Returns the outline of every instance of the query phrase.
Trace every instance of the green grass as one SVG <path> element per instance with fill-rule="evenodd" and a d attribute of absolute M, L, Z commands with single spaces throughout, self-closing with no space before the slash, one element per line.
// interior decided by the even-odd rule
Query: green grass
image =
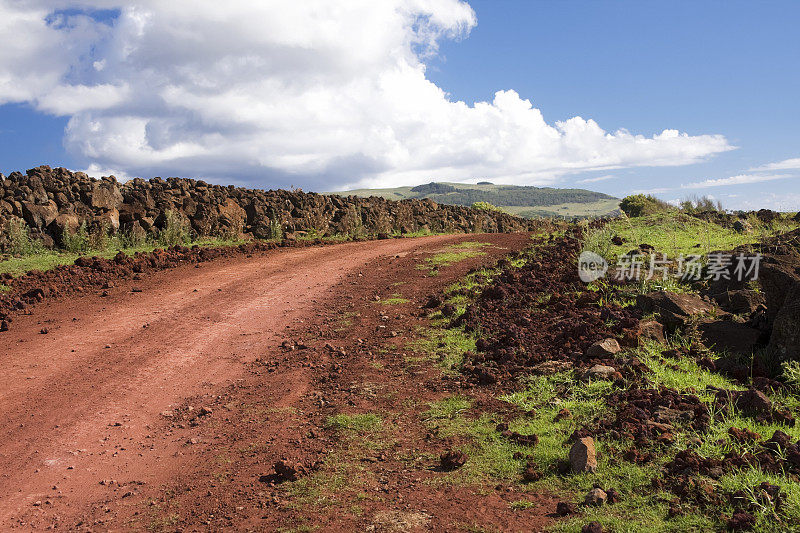
<path fill-rule="evenodd" d="M 436 402 L 429 403 L 429 409 L 423 415 L 424 420 L 453 420 L 457 418 L 472 406 L 472 400 L 466 396 L 457 396 L 448 397 Z"/>
<path fill-rule="evenodd" d="M 377 302 L 382 305 L 398 305 L 408 303 L 410 300 L 403 297 L 400 294 L 396 293 L 389 298 L 384 298 Z"/>
<path fill-rule="evenodd" d="M 448 372 L 455 372 L 462 363 L 464 353 L 468 351 L 475 351 L 476 335 L 467 333 L 461 328 L 444 328 L 434 327 L 426 329 L 420 329 L 416 339 L 409 344 L 409 348 L 417 354 L 421 354 L 420 360 L 433 360 L 443 369 Z"/>
<path fill-rule="evenodd" d="M 661 356 L 664 346 L 656 342 L 648 341 L 637 350 L 636 355 L 652 371 L 647 377 L 656 385 L 661 385 L 675 389 L 681 392 L 704 391 L 707 387 L 726 388 L 742 391 L 743 387 L 738 386 L 723 376 L 701 367 L 690 357 L 669 358 Z M 710 353 L 711 358 L 715 358 L 716 354 Z"/>
<path fill-rule="evenodd" d="M 21 257 L 12 257 L 0 262 L 0 274 L 9 273 L 16 277 L 32 270 L 46 271 L 62 265 L 69 265 L 74 263 L 76 259 L 82 256 L 96 256 L 108 259 L 112 258 L 120 251 L 130 255 L 140 252 L 151 252 L 157 248 L 164 248 L 160 244 L 150 243 L 135 247 L 119 248 L 110 248 L 105 250 L 91 251 L 84 253 L 75 253 L 52 251 L 48 250 L 32 255 Z M 191 243 L 204 247 L 217 247 L 238 245 L 247 241 L 238 240 L 204 239 Z"/>
<path fill-rule="evenodd" d="M 361 434 L 381 430 L 384 421 L 380 415 L 373 413 L 366 413 L 364 414 L 355 414 L 351 415 L 345 414 L 339 414 L 328 417 L 325 423 L 325 427 L 343 431 L 352 432 Z"/>
<path fill-rule="evenodd" d="M 424 263 L 417 266 L 417 269 L 435 271 L 442 267 L 446 267 L 474 257 L 485 255 L 485 253 L 479 249 L 485 246 L 490 246 L 490 244 L 480 242 L 469 241 L 448 246 L 443 250 L 426 259 Z"/>
<path fill-rule="evenodd" d="M 670 259 L 675 259 L 680 255 L 706 255 L 710 252 L 729 250 L 742 245 L 753 245 L 753 249 L 757 251 L 756 243 L 771 235 L 796 228 L 800 225 L 786 220 L 768 227 L 754 218 L 750 221 L 755 230 L 747 235 L 711 222 L 706 222 L 680 212 L 678 210 L 633 218 L 621 217 L 588 235 L 584 248 L 593 251 L 616 264 L 617 257 L 636 248 L 641 244 L 648 244 L 654 247 L 657 254 L 666 253 Z M 628 241 L 620 245 L 614 245 L 610 240 L 617 235 Z"/>

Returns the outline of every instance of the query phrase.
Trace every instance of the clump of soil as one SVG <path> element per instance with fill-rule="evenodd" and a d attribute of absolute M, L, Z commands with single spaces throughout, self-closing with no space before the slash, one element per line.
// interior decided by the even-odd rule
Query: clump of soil
<path fill-rule="evenodd" d="M 441 455 L 440 460 L 440 466 L 442 471 L 451 471 L 462 467 L 468 461 L 468 457 L 464 452 L 457 450 L 449 450 Z"/>

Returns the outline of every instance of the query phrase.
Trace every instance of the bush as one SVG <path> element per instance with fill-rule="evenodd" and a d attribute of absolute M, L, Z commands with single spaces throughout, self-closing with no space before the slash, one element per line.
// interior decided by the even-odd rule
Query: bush
<path fill-rule="evenodd" d="M 158 243 L 162 246 L 166 247 L 189 244 L 191 241 L 191 236 L 189 227 L 185 220 L 179 215 L 172 211 L 165 212 L 165 222 L 164 226 L 160 231 L 158 235 Z"/>
<path fill-rule="evenodd" d="M 486 211 L 495 212 L 503 212 L 502 209 L 488 202 L 483 201 L 479 201 L 473 203 L 471 207 L 475 209 Z"/>
<path fill-rule="evenodd" d="M 27 225 L 23 220 L 17 219 L 11 219 L 6 224 L 4 229 L 6 245 L 6 251 L 14 256 L 25 256 L 34 255 L 43 252 L 43 245 L 30 237 L 30 231 Z"/>
<path fill-rule="evenodd" d="M 98 225 L 94 225 L 92 229 L 89 233 L 89 249 L 100 251 L 106 251 L 111 245 L 111 239 L 109 236 L 110 227 L 106 223 Z"/>
<path fill-rule="evenodd" d="M 792 360 L 791 361 L 787 361 L 782 364 L 782 377 L 785 383 L 794 388 L 800 391 L 800 362 Z"/>
<path fill-rule="evenodd" d="M 119 241 L 124 248 L 138 248 L 146 244 L 148 240 L 147 233 L 138 225 L 119 234 Z"/>
<path fill-rule="evenodd" d="M 635 217 L 644 216 L 666 211 L 672 208 L 670 205 L 650 195 L 637 194 L 625 197 L 620 204 L 620 208 L 628 217 Z"/>
<path fill-rule="evenodd" d="M 707 196 L 699 197 L 695 196 L 684 199 L 679 206 L 681 210 L 689 214 L 708 212 L 725 212 L 720 201 L 716 201 L 716 202 Z"/>
<path fill-rule="evenodd" d="M 61 243 L 65 251 L 75 253 L 83 253 L 89 251 L 89 236 L 85 220 L 78 228 L 74 234 L 65 227 L 62 233 Z"/>

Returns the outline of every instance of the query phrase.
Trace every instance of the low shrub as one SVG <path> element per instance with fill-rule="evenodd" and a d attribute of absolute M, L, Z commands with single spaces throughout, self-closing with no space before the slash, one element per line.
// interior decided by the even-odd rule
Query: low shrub
<path fill-rule="evenodd" d="M 625 197 L 620 203 L 620 209 L 629 217 L 636 217 L 654 214 L 672 209 L 670 205 L 650 195 L 637 194 Z"/>

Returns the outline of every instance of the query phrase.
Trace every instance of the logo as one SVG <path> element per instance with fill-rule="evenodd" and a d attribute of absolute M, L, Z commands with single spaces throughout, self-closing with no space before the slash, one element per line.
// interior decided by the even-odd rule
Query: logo
<path fill-rule="evenodd" d="M 580 279 L 586 283 L 590 283 L 605 276 L 608 269 L 608 263 L 602 256 L 590 251 L 585 251 L 580 254 L 578 269 Z"/>

